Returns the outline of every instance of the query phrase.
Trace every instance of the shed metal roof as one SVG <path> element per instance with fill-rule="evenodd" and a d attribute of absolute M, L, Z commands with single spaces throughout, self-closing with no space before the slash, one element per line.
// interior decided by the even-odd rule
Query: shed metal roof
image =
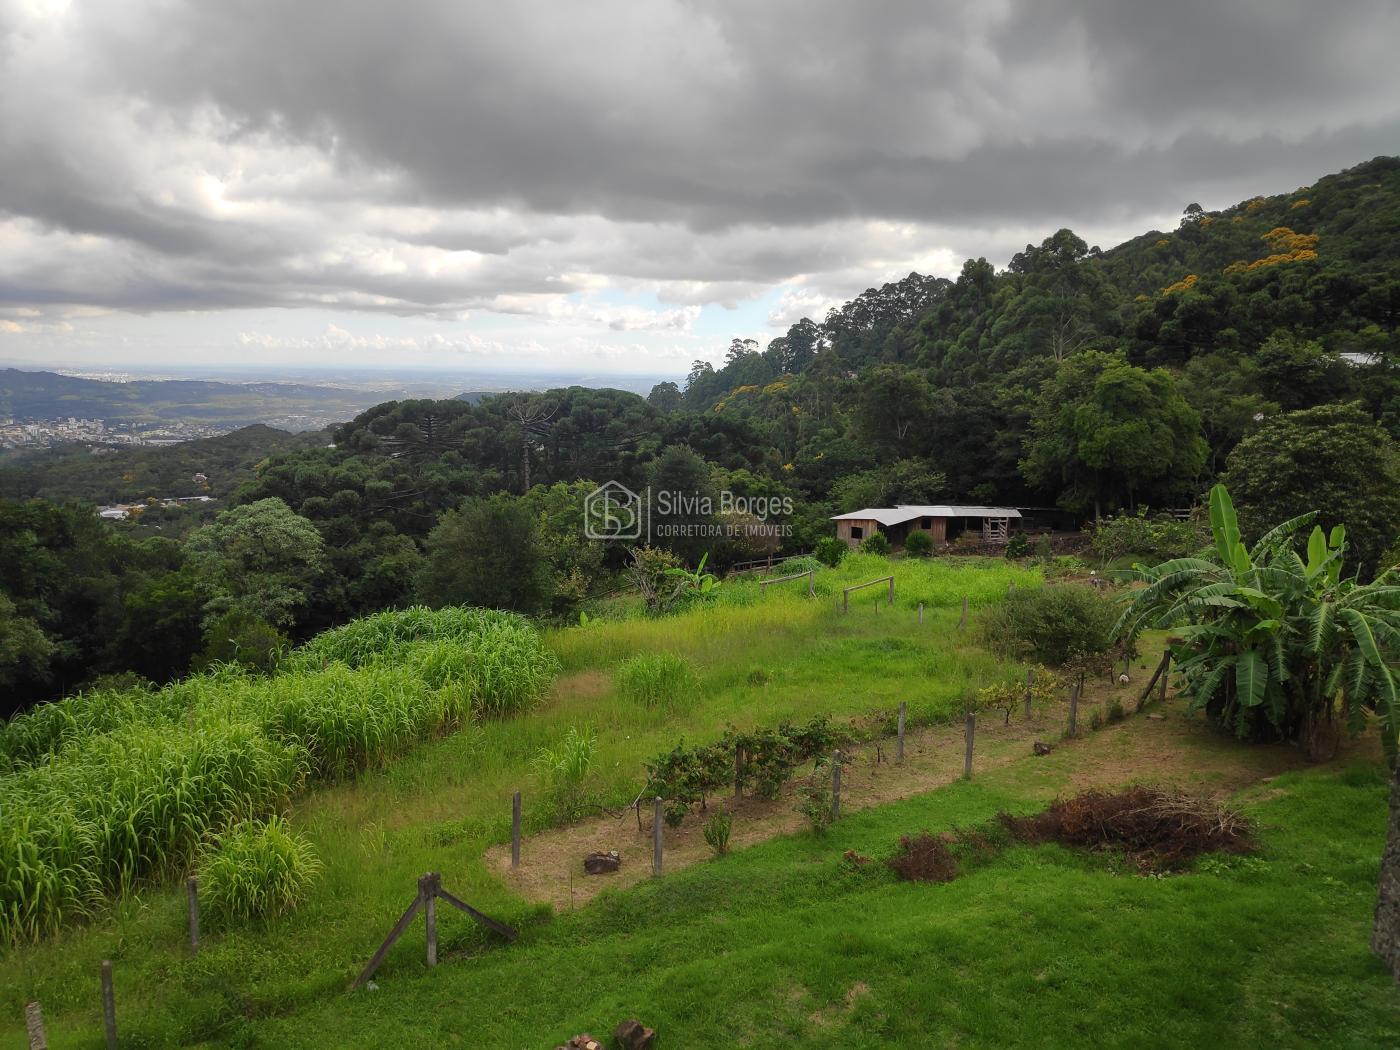
<path fill-rule="evenodd" d="M 1014 508 L 965 505 L 944 505 L 928 506 L 900 505 L 893 508 L 868 508 L 839 515 L 832 516 L 831 520 L 873 520 L 882 525 L 891 526 L 918 518 L 927 517 L 949 518 L 956 517 L 983 518 L 1021 518 L 1021 513 Z"/>

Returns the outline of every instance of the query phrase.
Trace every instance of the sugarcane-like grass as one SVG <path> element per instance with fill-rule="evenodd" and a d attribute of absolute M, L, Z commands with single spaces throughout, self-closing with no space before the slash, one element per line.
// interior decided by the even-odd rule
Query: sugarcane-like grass
<path fill-rule="evenodd" d="M 547 691 L 559 664 L 533 627 L 519 617 L 485 610 L 411 610 L 372 617 L 321 636 L 294 654 L 278 674 L 263 678 L 227 666 L 162 689 L 103 690 L 44 705 L 7 723 L 0 732 L 0 791 L 5 817 L 0 824 L 0 940 L 11 943 L 34 940 L 101 910 L 105 902 L 185 869 L 194 851 L 237 821 L 267 818 L 280 812 L 309 779 L 340 780 L 383 765 L 434 735 L 456 729 L 469 720 L 503 717 L 527 710 Z"/>

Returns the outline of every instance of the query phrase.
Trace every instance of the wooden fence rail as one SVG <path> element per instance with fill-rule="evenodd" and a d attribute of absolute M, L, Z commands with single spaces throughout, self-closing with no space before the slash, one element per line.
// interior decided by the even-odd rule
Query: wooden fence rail
<path fill-rule="evenodd" d="M 814 580 L 814 570 L 808 570 L 802 572 L 767 580 L 760 581 L 761 593 L 766 594 L 766 586 L 787 582 L 805 577 L 808 579 L 808 597 L 815 597 Z"/>
<path fill-rule="evenodd" d="M 860 584 L 851 586 L 843 589 L 843 613 L 849 611 L 849 593 L 880 584 L 888 584 L 888 594 L 887 603 L 893 605 L 895 584 L 893 575 Z"/>

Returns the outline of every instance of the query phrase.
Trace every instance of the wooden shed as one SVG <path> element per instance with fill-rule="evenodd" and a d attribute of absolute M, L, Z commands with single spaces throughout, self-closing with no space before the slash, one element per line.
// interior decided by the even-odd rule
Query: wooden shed
<path fill-rule="evenodd" d="M 1009 538 L 1010 522 L 1022 516 L 1016 508 L 961 505 L 933 505 L 927 506 L 901 505 L 890 508 L 868 508 L 834 516 L 838 537 L 854 548 L 876 531 L 883 532 L 894 548 L 901 548 L 911 532 L 926 531 L 937 545 L 950 544 L 970 532 L 983 542 L 1006 542 Z"/>

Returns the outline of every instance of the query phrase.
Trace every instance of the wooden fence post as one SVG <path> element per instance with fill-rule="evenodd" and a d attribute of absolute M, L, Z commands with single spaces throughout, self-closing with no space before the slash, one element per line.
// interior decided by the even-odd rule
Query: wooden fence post
<path fill-rule="evenodd" d="M 1069 716 L 1067 735 L 1073 738 L 1077 733 L 1077 716 L 1078 704 L 1080 693 L 1080 684 L 1077 682 L 1071 686 Z"/>
<path fill-rule="evenodd" d="M 42 1010 L 38 1001 L 33 1001 L 26 1004 L 25 1011 L 25 1017 L 28 1040 L 30 1050 L 47 1050 L 48 1045 L 43 1023 Z"/>
<path fill-rule="evenodd" d="M 808 570 L 809 598 L 815 598 L 814 574 L 814 570 Z"/>
<path fill-rule="evenodd" d="M 663 866 L 663 799 L 657 795 L 654 800 L 653 849 L 653 876 L 661 876 Z"/>
<path fill-rule="evenodd" d="M 200 922 L 198 894 L 198 876 L 190 875 L 187 880 L 188 916 L 190 945 L 192 953 L 197 953 L 199 948 Z"/>
<path fill-rule="evenodd" d="M 958 628 L 962 629 L 966 626 L 968 611 L 968 598 L 964 596 L 961 603 L 961 615 Z"/>
<path fill-rule="evenodd" d="M 511 856 L 511 867 L 513 871 L 518 870 L 520 865 L 521 845 L 522 799 L 521 792 L 517 790 L 512 795 L 512 833 Z"/>
<path fill-rule="evenodd" d="M 1165 701 L 1172 658 L 1172 652 L 1168 648 L 1164 653 L 1162 671 L 1159 682 L 1159 693 L 1158 697 L 1159 701 Z"/>
<path fill-rule="evenodd" d="M 437 941 L 436 908 L 437 889 L 441 877 L 436 873 L 429 873 L 419 877 L 419 893 L 424 909 L 426 929 L 426 964 L 430 969 L 437 965 Z"/>
<path fill-rule="evenodd" d="M 965 755 L 964 778 L 970 779 L 972 775 L 976 716 L 974 712 L 968 711 L 965 717 Z"/>
<path fill-rule="evenodd" d="M 831 815 L 833 822 L 840 817 L 841 769 L 841 752 L 838 750 L 833 752 L 832 759 L 832 792 Z"/>
<path fill-rule="evenodd" d="M 896 763 L 902 763 L 904 759 L 904 739 L 906 719 L 906 702 L 901 701 L 899 707 L 897 721 L 897 735 L 896 758 Z"/>
<path fill-rule="evenodd" d="M 895 581 L 893 576 L 890 576 L 888 584 L 888 604 L 893 605 L 895 592 Z"/>
<path fill-rule="evenodd" d="M 1013 581 L 1008 583 L 1007 597 L 1010 598 L 1014 595 L 1015 589 L 1015 585 Z"/>
<path fill-rule="evenodd" d="M 734 796 L 737 800 L 742 797 L 743 757 L 743 745 L 737 741 L 735 745 L 734 770 Z"/>
<path fill-rule="evenodd" d="M 843 590 L 843 614 L 849 612 L 849 590 Z"/>
<path fill-rule="evenodd" d="M 924 614 L 924 604 L 919 602 L 918 609 L 918 622 L 921 626 L 923 624 Z"/>
<path fill-rule="evenodd" d="M 112 963 L 108 960 L 103 960 L 101 964 L 101 991 L 106 1045 L 109 1050 L 116 1050 L 118 1043 L 114 993 Z"/>
<path fill-rule="evenodd" d="M 1024 718 L 1029 719 L 1031 714 L 1033 682 L 1034 678 L 1034 669 L 1028 669 L 1026 673 L 1026 685 L 1023 703 L 1024 707 Z"/>

